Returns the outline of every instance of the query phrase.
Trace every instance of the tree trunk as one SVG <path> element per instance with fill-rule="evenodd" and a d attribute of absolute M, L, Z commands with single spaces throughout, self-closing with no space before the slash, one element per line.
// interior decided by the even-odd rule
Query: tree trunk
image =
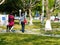
<path fill-rule="evenodd" d="M 30 18 L 29 25 L 33 25 L 32 21 L 33 19 L 31 13 L 31 9 L 29 9 L 29 16 Z"/>
<path fill-rule="evenodd" d="M 51 25 L 50 17 L 50 13 L 48 7 L 48 0 L 46 0 L 46 14 L 47 18 L 45 26 L 45 30 L 52 30 Z"/>
<path fill-rule="evenodd" d="M 42 25 L 44 22 L 44 0 L 42 0 L 42 10 L 41 21 Z"/>
<path fill-rule="evenodd" d="M 27 11 L 25 11 L 25 18 L 28 18 L 26 17 L 27 15 Z"/>
<path fill-rule="evenodd" d="M 0 0 L 0 4 L 0 5 L 5 2 L 5 0 L 1 0 L 3 1 Z"/>

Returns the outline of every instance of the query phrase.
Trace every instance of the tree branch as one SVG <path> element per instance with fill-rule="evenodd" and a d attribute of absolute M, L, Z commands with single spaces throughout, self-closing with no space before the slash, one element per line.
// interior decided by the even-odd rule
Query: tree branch
<path fill-rule="evenodd" d="M 0 3 L 0 5 L 6 1 L 4 0 L 2 0 Z"/>

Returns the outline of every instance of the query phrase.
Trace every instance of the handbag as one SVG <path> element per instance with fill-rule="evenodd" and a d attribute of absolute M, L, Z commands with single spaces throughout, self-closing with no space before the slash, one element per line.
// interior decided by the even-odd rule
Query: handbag
<path fill-rule="evenodd" d="M 24 24 L 27 24 L 27 20 L 25 18 L 24 20 Z"/>

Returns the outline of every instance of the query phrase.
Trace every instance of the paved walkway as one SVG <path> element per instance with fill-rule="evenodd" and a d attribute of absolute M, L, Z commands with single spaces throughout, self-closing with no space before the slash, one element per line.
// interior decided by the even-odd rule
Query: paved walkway
<path fill-rule="evenodd" d="M 16 33 L 27 34 L 40 34 L 35 32 L 34 31 L 26 30 L 25 29 L 24 33 L 21 32 L 23 31 L 17 30 L 12 30 L 10 32 L 12 33 Z M 0 33 L 7 33 L 6 30 L 0 30 Z"/>

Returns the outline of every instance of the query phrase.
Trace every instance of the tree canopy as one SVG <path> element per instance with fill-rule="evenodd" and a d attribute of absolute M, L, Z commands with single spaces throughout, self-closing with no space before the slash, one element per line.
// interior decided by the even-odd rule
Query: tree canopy
<path fill-rule="evenodd" d="M 42 11 L 42 0 L 5 0 L 5 2 L 3 4 L 0 5 L 0 12 L 11 12 L 12 11 L 18 12 L 19 9 L 23 9 L 24 8 L 24 9 L 28 9 L 29 7 L 32 7 L 32 10 L 36 10 L 41 12 Z M 49 0 L 49 9 L 51 9 L 51 7 L 53 7 L 55 3 L 55 0 Z M 32 1 L 32 2 L 31 1 Z M 31 2 L 31 3 L 30 2 Z M 32 6 L 31 6 L 32 5 Z"/>

